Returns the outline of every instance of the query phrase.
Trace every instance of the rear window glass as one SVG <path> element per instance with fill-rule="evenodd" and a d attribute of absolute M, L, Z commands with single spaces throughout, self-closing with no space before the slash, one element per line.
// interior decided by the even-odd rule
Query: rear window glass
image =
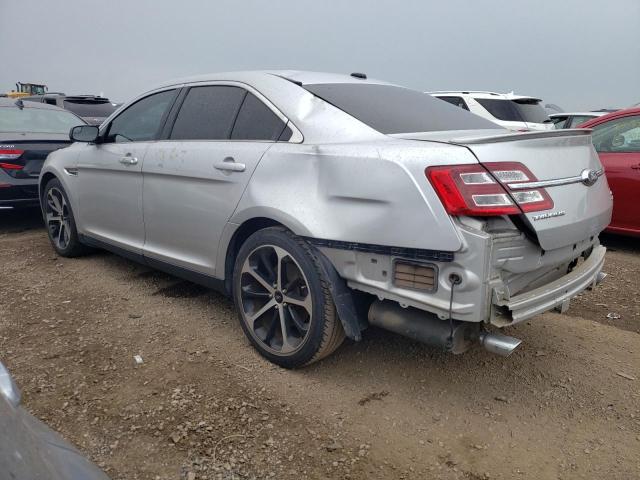
<path fill-rule="evenodd" d="M 316 84 L 304 85 L 304 88 L 318 97 L 333 105 L 383 134 L 387 134 L 476 129 L 497 129 L 495 124 L 471 113 L 419 91 L 390 85 L 339 83 L 337 84 Z"/>
<path fill-rule="evenodd" d="M 65 108 L 82 117 L 107 117 L 115 111 L 116 107 L 110 102 L 92 102 L 82 101 L 64 100 L 63 103 Z"/>
<path fill-rule="evenodd" d="M 232 86 L 205 86 L 201 87 L 191 87 L 176 118 L 170 138 L 177 140 L 218 140 L 229 139 L 236 116 L 246 94 L 246 90 Z"/>
<path fill-rule="evenodd" d="M 492 115 L 499 120 L 508 121 L 514 121 L 536 123 L 547 123 L 551 121 L 538 100 L 532 99 L 515 100 L 497 99 L 486 99 L 476 98 L 475 100 Z"/>
<path fill-rule="evenodd" d="M 0 107 L 0 132 L 64 133 L 68 133 L 72 127 L 85 124 L 85 122 L 73 114 L 62 110 L 54 110 L 42 108 L 36 108 Z"/>

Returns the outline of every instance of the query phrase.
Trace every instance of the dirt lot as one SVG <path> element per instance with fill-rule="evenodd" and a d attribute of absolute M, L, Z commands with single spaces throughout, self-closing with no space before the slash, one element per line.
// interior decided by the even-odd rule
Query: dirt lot
<path fill-rule="evenodd" d="M 605 269 L 610 275 L 600 290 L 583 295 L 565 315 L 549 313 L 510 331 L 525 342 L 515 354 L 505 360 L 476 349 L 462 356 L 450 356 L 381 330 L 369 330 L 360 344 L 346 343 L 329 359 L 300 371 L 285 371 L 265 362 L 250 348 L 239 327 L 232 303 L 219 295 L 107 253 L 71 260 L 55 256 L 37 217 L 2 213 L 0 219 L 0 356 L 22 388 L 24 406 L 68 438 L 115 479 L 373 478 L 470 479 L 568 479 L 587 478 L 630 479 L 640 476 L 640 241 L 612 237 L 604 240 L 610 248 Z M 137 366 L 133 355 L 141 355 L 145 363 Z M 621 318 L 607 319 L 607 313 L 619 314 Z"/>

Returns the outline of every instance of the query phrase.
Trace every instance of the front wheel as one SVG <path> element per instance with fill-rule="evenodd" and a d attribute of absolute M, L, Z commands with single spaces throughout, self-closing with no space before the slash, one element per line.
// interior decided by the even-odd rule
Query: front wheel
<path fill-rule="evenodd" d="M 235 264 L 233 281 L 234 299 L 239 315 L 242 328 L 253 345 L 265 358 L 285 368 L 294 368 L 306 365 L 323 358 L 333 352 L 344 340 L 345 335 L 329 290 L 328 280 L 324 275 L 314 254 L 306 242 L 283 228 L 274 227 L 258 231 L 248 238 L 239 251 Z"/>
<path fill-rule="evenodd" d="M 51 243 L 56 252 L 61 256 L 66 257 L 76 257 L 86 253 L 91 249 L 80 243 L 77 232 L 74 215 L 68 198 L 59 180 L 54 178 L 47 183 L 44 190 L 42 204 L 45 224 L 47 228 L 48 236 Z"/>

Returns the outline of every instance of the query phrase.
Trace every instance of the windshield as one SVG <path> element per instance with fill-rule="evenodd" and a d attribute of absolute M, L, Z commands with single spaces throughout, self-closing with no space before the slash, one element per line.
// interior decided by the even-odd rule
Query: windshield
<path fill-rule="evenodd" d="M 457 130 L 490 129 L 498 128 L 495 124 L 455 106 L 418 91 L 390 85 L 343 83 L 335 84 L 317 84 L 303 85 L 305 89 L 378 131 L 384 134 L 391 134 Z"/>
<path fill-rule="evenodd" d="M 82 101 L 64 100 L 64 108 L 73 112 L 82 117 L 107 117 L 115 111 L 116 107 L 110 102 L 92 102 Z"/>
<path fill-rule="evenodd" d="M 539 100 L 535 99 L 521 99 L 515 100 L 474 98 L 477 102 L 496 118 L 503 121 L 512 121 L 536 123 L 548 123 L 551 121 L 541 105 Z"/>
<path fill-rule="evenodd" d="M 0 107 L 0 132 L 8 132 L 59 133 L 69 133 L 70 129 L 74 126 L 85 124 L 85 122 L 73 114 L 65 111 L 40 108 L 30 108 L 26 107 L 22 109 L 15 107 Z"/>

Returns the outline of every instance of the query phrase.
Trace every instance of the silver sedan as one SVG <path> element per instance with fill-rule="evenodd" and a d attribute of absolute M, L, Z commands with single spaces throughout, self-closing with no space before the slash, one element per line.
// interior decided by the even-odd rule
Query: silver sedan
<path fill-rule="evenodd" d="M 459 354 L 475 342 L 496 353 L 509 354 L 520 342 L 495 331 L 553 308 L 566 309 L 571 298 L 600 280 L 605 251 L 597 237 L 610 221 L 612 198 L 588 130 L 510 133 L 481 118 L 418 91 L 367 78 L 362 74 L 343 75 L 290 71 L 208 74 L 166 83 L 130 101 L 98 127 L 83 126 L 72 129 L 73 146 L 49 155 L 40 177 L 41 203 L 52 245 L 61 256 L 76 256 L 99 247 L 222 291 L 234 298 L 244 333 L 263 356 L 284 367 L 304 366 L 333 352 L 347 336 L 358 341 L 367 325 L 376 325 Z"/>

